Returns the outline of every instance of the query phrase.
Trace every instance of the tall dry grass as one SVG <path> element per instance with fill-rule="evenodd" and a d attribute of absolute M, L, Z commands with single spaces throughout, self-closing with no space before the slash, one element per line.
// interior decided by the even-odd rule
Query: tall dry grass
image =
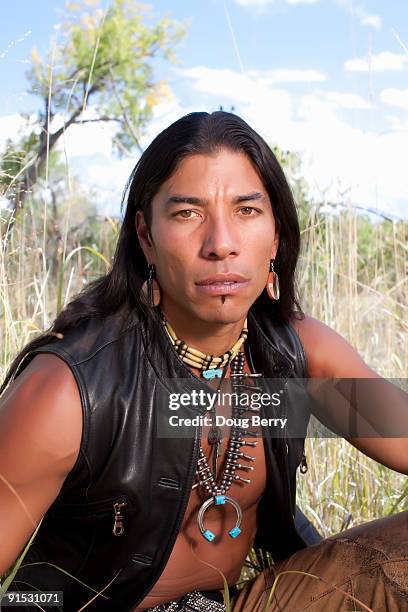
<path fill-rule="evenodd" d="M 305 311 L 323 321 L 342 335 L 356 348 L 367 364 L 382 376 L 392 379 L 406 379 L 408 372 L 408 273 L 407 257 L 408 243 L 408 222 L 380 219 L 374 223 L 369 223 L 358 216 L 351 206 L 337 216 L 329 215 L 318 216 L 312 208 L 302 231 L 302 254 L 299 265 L 299 283 Z M 307 438 L 306 445 L 309 467 L 307 474 L 298 476 L 298 504 L 325 536 L 336 533 L 344 528 L 408 508 L 408 480 L 406 476 L 392 470 L 367 457 L 343 439 L 319 439 Z"/>
<path fill-rule="evenodd" d="M 304 310 L 334 328 L 354 345 L 368 364 L 384 376 L 398 378 L 407 376 L 407 326 L 408 282 L 406 262 L 408 223 L 387 222 L 371 224 L 361 220 L 351 207 L 337 215 L 323 214 L 313 207 L 308 207 L 302 221 L 302 252 L 298 269 L 298 284 Z M 51 214 L 49 200 L 28 198 L 26 206 L 15 223 L 10 244 L 0 249 L 0 372 L 3 376 L 13 356 L 38 333 L 48 327 L 59 311 L 85 284 L 106 272 L 112 258 L 120 224 L 119 219 L 86 215 L 77 196 L 67 189 L 59 216 Z M 407 478 L 366 457 L 345 441 L 337 439 L 307 439 L 306 446 L 309 468 L 307 475 L 298 475 L 298 504 L 325 537 L 346 527 L 407 508 Z M 250 573 L 244 571 L 242 577 L 246 578 Z"/>

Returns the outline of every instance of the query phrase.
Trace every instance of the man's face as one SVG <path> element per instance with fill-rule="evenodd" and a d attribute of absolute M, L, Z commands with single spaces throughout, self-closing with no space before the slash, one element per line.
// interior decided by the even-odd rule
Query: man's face
<path fill-rule="evenodd" d="M 275 232 L 275 224 L 270 201 L 262 182 L 246 155 L 223 149 L 216 156 L 192 155 L 183 160 L 178 169 L 161 187 L 152 202 L 152 222 L 150 234 L 140 211 L 136 214 L 136 226 L 139 239 L 147 261 L 155 265 L 157 278 L 161 291 L 161 307 L 170 319 L 173 312 L 204 321 L 230 323 L 242 320 L 265 286 L 269 270 L 270 259 L 276 255 L 279 236 Z M 214 275 L 236 275 L 235 279 L 220 279 L 213 279 Z M 195 199 L 186 202 L 186 197 Z"/>

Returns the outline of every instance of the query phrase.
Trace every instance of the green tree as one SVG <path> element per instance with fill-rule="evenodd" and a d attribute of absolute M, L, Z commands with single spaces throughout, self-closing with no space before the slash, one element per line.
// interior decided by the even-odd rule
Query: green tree
<path fill-rule="evenodd" d="M 309 187 L 306 181 L 301 174 L 301 165 L 302 161 L 300 155 L 296 152 L 281 149 L 278 145 L 272 145 L 271 148 L 282 167 L 291 188 L 298 211 L 300 227 L 304 229 L 310 214 L 310 208 L 311 202 L 308 193 Z"/>
<path fill-rule="evenodd" d="M 155 106 L 168 92 L 165 80 L 154 81 L 151 59 L 160 56 L 173 63 L 178 62 L 173 49 L 185 34 L 188 24 L 181 24 L 165 16 L 151 26 L 144 21 L 152 7 L 132 0 L 113 0 L 107 9 L 102 9 L 99 0 L 85 0 L 68 4 L 65 19 L 59 28 L 63 44 L 53 45 L 47 57 L 42 59 L 35 47 L 32 52 L 32 64 L 28 74 L 30 85 L 29 93 L 39 96 L 42 101 L 42 108 L 38 113 L 35 129 L 14 145 L 8 143 L 9 153 L 2 162 L 1 179 L 4 194 L 12 199 L 12 208 L 6 236 L 8 238 L 14 223 L 18 209 L 22 208 L 28 194 L 41 176 L 47 175 L 49 156 L 66 129 L 75 123 L 94 122 L 113 122 L 118 126 L 114 143 L 119 151 L 140 146 L 139 141 L 145 127 L 151 118 Z"/>

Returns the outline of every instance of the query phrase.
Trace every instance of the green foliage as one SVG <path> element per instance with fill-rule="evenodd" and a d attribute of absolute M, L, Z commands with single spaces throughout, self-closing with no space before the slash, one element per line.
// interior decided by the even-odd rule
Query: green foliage
<path fill-rule="evenodd" d="M 155 82 L 153 75 L 152 58 L 161 57 L 175 63 L 174 47 L 186 33 L 187 23 L 181 25 L 166 15 L 151 26 L 144 21 L 152 7 L 132 0 L 112 0 L 107 9 L 101 9 L 100 0 L 85 0 L 68 3 L 64 20 L 58 27 L 60 38 L 58 44 L 54 42 L 46 58 L 42 59 L 35 48 L 32 52 L 32 65 L 27 75 L 30 83 L 29 93 L 40 96 L 43 106 L 30 130 L 16 140 L 7 142 L 7 150 L 0 160 L 0 194 L 6 196 L 11 204 L 4 232 L 5 244 L 9 243 L 17 215 L 41 178 L 46 177 L 48 183 L 52 173 L 52 164 L 57 162 L 56 144 L 67 129 L 75 123 L 94 122 L 113 122 L 117 128 L 113 143 L 119 155 L 135 147 L 141 149 L 139 140 L 153 113 L 153 109 L 169 93 L 165 80 Z"/>
<path fill-rule="evenodd" d="M 37 135 L 32 131 L 28 136 L 18 141 L 13 142 L 11 139 L 7 139 L 5 145 L 5 152 L 2 158 L 2 171 L 0 175 L 0 184 L 3 190 L 7 188 L 15 177 L 20 174 L 25 165 L 27 164 L 35 149 L 36 143 L 38 139 Z"/>
<path fill-rule="evenodd" d="M 106 10 L 101 9 L 99 0 L 88 0 L 80 3 L 72 2 L 68 4 L 65 19 L 60 28 L 62 44 L 54 45 L 44 61 L 35 48 L 32 53 L 32 66 L 29 72 L 30 92 L 41 96 L 45 102 L 46 114 L 51 120 L 57 111 L 66 113 L 67 124 L 76 122 L 86 107 L 91 104 L 94 114 L 91 120 L 109 121 L 116 122 L 118 127 L 117 144 L 130 148 L 137 144 L 142 129 L 151 118 L 154 106 L 166 96 L 166 83 L 162 81 L 154 82 L 151 59 L 159 55 L 172 62 L 177 62 L 173 48 L 186 33 L 187 24 L 181 25 L 167 16 L 150 26 L 145 23 L 144 18 L 151 10 L 150 6 L 130 0 L 114 0 Z"/>
<path fill-rule="evenodd" d="M 14 197 L 23 188 L 25 175 L 25 171 L 31 164 L 36 157 L 36 152 L 38 144 L 38 130 L 33 127 L 26 118 L 26 125 L 15 140 L 9 139 L 6 140 L 3 154 L 0 161 L 0 194 L 9 198 Z"/>
<path fill-rule="evenodd" d="M 272 145 L 272 150 L 282 167 L 291 188 L 297 208 L 301 230 L 305 227 L 310 214 L 310 200 L 308 196 L 308 185 L 301 172 L 301 158 L 298 153 L 282 149 L 277 145 Z"/>

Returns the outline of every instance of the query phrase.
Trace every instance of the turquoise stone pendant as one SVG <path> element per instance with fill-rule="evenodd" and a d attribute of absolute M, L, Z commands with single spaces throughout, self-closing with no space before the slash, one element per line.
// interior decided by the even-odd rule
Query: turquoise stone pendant
<path fill-rule="evenodd" d="M 203 372 L 202 373 L 204 378 L 208 380 L 210 379 L 214 379 L 216 377 L 221 378 L 222 376 L 222 369 L 218 368 L 217 369 L 213 369 L 203 370 Z"/>

